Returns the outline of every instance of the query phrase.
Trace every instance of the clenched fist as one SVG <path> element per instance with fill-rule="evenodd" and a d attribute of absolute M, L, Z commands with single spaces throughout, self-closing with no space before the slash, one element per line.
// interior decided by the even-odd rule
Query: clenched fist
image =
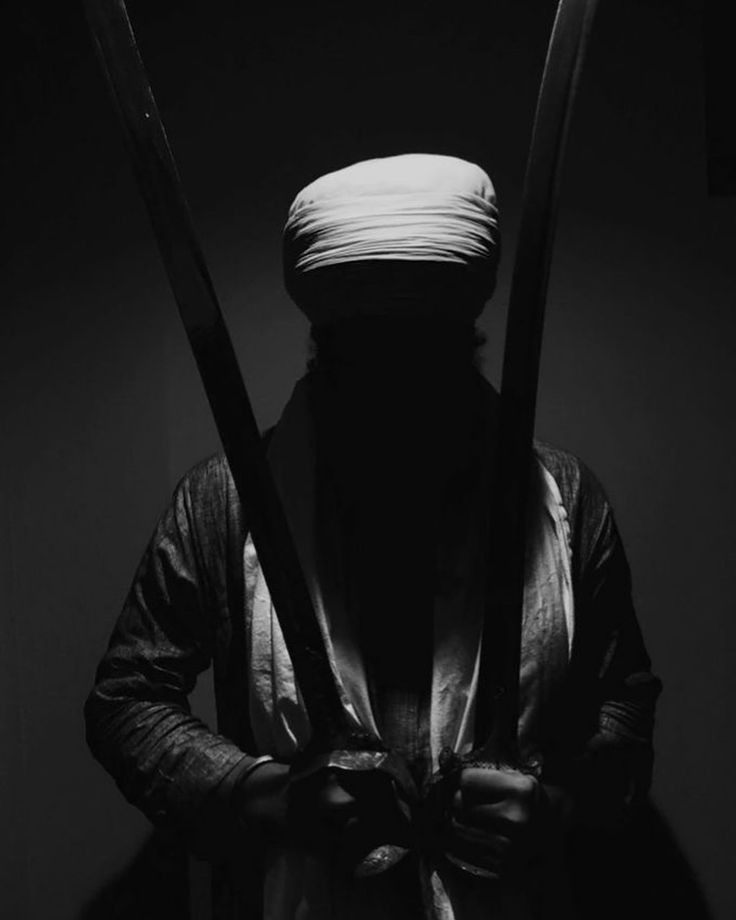
<path fill-rule="evenodd" d="M 461 771 L 459 784 L 451 804 L 445 842 L 445 852 L 450 859 L 464 868 L 490 878 L 507 880 L 519 875 L 527 865 L 539 846 L 547 810 L 547 799 L 542 785 L 533 777 L 510 768 L 493 769 L 482 767 L 467 767 Z"/>
<path fill-rule="evenodd" d="M 236 805 L 241 823 L 257 838 L 268 844 L 296 846 L 310 850 L 333 849 L 346 866 L 352 868 L 369 852 L 382 844 L 400 842 L 406 837 L 406 820 L 400 809 L 391 778 L 379 771 L 350 772 L 330 769 L 321 770 L 303 779 L 294 779 L 288 765 L 272 762 L 262 765 L 244 778 L 236 792 Z"/>

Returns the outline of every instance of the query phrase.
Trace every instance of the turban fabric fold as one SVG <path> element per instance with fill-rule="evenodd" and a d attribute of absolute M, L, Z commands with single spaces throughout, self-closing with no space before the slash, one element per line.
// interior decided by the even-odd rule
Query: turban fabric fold
<path fill-rule="evenodd" d="M 321 177 L 300 191 L 291 206 L 284 233 L 284 266 L 286 286 L 293 299 L 315 325 L 359 315 L 397 314 L 422 316 L 433 315 L 474 319 L 494 289 L 499 240 L 495 191 L 488 176 L 480 167 L 454 157 L 423 154 L 409 154 L 361 162 Z"/>

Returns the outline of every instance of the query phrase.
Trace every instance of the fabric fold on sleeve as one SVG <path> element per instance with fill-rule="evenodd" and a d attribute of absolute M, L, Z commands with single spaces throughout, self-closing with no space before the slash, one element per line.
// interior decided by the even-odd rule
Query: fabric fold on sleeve
<path fill-rule="evenodd" d="M 231 793 L 240 775 L 254 759 L 231 740 L 215 732 L 191 713 L 188 699 L 198 675 L 211 664 L 216 626 L 213 615 L 219 604 L 210 582 L 204 575 L 202 561 L 220 537 L 200 533 L 191 492 L 192 478 L 215 480 L 211 465 L 193 472 L 180 483 L 169 506 L 160 519 L 141 562 L 85 706 L 87 740 L 94 755 L 115 780 L 125 797 L 157 825 L 183 834 L 195 854 L 212 859 L 223 857 L 238 828 L 230 805 Z M 208 499 L 215 505 L 221 502 L 217 488 L 211 488 Z M 209 507 L 208 520 L 218 520 L 218 507 Z"/>

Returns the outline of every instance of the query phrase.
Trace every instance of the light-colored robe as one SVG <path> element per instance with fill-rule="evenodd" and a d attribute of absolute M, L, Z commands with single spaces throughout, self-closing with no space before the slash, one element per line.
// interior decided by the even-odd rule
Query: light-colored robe
<path fill-rule="evenodd" d="M 540 757 L 546 709 L 565 676 L 574 632 L 569 526 L 559 490 L 551 474 L 538 462 L 539 489 L 526 568 L 520 678 L 519 748 L 526 761 Z M 304 385 L 297 387 L 270 442 L 269 460 L 283 501 L 347 711 L 358 722 L 379 734 L 371 703 L 364 666 L 338 592 L 324 578 L 318 581 L 315 529 L 315 435 Z M 448 540 L 445 563 L 453 572 L 453 591 L 436 596 L 434 611 L 434 651 L 430 717 L 431 763 L 436 770 L 441 749 L 449 746 L 459 754 L 467 753 L 473 746 L 474 700 L 478 677 L 483 608 L 482 577 L 477 546 Z M 309 722 L 294 679 L 291 663 L 252 540 L 247 538 L 244 557 L 250 719 L 258 753 L 288 761 L 306 744 L 310 733 Z M 396 920 L 403 916 L 384 884 L 350 880 L 322 857 L 296 850 L 276 850 L 268 855 L 264 889 L 264 917 L 268 920 Z M 529 916 L 529 907 L 522 897 L 500 899 L 491 883 L 425 864 L 421 869 L 425 903 L 439 920 L 482 920 Z M 373 547 L 377 577 L 381 577 L 381 545 Z M 479 514 L 482 510 L 470 505 L 458 513 Z M 466 540 L 473 541 L 473 528 L 465 528 Z"/>

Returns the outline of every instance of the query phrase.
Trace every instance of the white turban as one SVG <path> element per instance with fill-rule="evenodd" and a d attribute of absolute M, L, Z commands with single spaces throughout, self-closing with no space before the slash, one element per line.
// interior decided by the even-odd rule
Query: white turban
<path fill-rule="evenodd" d="M 423 154 L 409 154 L 361 162 L 321 177 L 303 189 L 292 203 L 284 233 L 284 266 L 287 289 L 314 324 L 351 316 L 371 314 L 442 315 L 475 318 L 494 289 L 499 240 L 495 191 L 488 176 L 480 167 L 455 157 Z"/>

